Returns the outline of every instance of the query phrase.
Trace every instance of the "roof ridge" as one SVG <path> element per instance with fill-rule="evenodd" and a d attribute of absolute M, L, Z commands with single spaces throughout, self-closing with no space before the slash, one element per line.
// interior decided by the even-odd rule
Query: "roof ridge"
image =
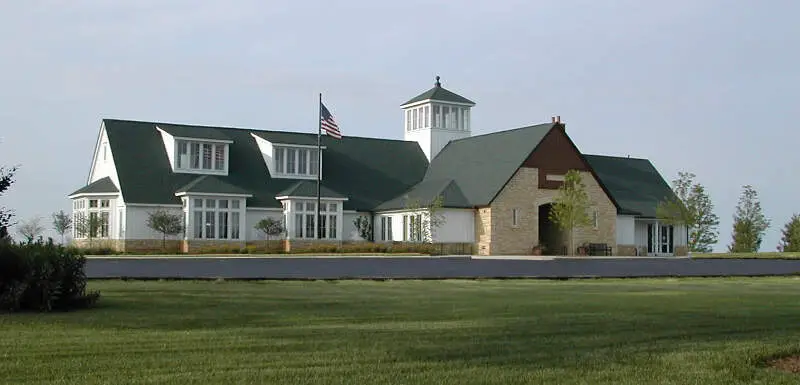
<path fill-rule="evenodd" d="M 299 135 L 317 136 L 317 133 L 305 132 L 254 128 L 252 128 L 229 126 L 215 126 L 203 124 L 196 124 L 156 121 L 133 120 L 109 118 L 103 118 L 102 121 L 111 121 L 146 124 L 161 125 L 166 125 L 201 128 L 211 129 L 236 130 L 260 133 L 294 134 Z M 346 135 L 342 138 L 353 138 L 371 140 L 412 143 L 416 142 L 402 139 L 380 138 L 351 135 Z"/>
<path fill-rule="evenodd" d="M 585 156 L 601 157 L 606 158 L 622 159 L 635 160 L 650 161 L 650 159 L 646 158 L 635 157 L 625 156 L 612 155 L 596 154 L 582 154 Z"/>
<path fill-rule="evenodd" d="M 554 124 L 552 123 L 542 123 L 510 129 L 492 132 L 478 135 L 470 136 L 465 138 L 455 139 L 448 142 L 448 143 L 453 142 L 463 141 L 475 138 L 483 137 L 487 136 L 500 134 L 513 132 L 521 130 L 526 129 L 543 126 L 547 126 L 549 125 L 551 129 Z"/>

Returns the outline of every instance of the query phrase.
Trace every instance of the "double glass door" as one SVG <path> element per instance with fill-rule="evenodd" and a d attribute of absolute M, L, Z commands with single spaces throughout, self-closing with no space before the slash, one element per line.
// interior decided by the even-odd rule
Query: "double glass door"
<path fill-rule="evenodd" d="M 648 223 L 648 238 L 647 242 L 648 250 L 648 255 L 673 255 L 674 251 L 674 227 L 670 225 L 664 225 L 657 223 Z"/>

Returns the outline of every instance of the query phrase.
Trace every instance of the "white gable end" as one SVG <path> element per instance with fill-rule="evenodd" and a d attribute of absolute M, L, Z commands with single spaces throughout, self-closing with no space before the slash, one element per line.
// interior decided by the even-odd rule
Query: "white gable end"
<path fill-rule="evenodd" d="M 92 165 L 87 183 L 89 184 L 108 176 L 119 190 L 120 184 L 118 175 L 107 133 L 104 124 L 101 127 L 101 128 L 94 152 L 94 156 L 92 161 Z"/>

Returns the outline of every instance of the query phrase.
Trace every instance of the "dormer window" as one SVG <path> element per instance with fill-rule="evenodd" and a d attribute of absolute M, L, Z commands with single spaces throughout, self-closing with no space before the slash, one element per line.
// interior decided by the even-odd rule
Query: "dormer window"
<path fill-rule="evenodd" d="M 228 174 L 228 149 L 229 143 L 225 143 L 190 139 L 181 139 L 175 138 L 176 152 L 174 170 L 178 172 L 209 173 L 210 174 Z"/>
<path fill-rule="evenodd" d="M 319 165 L 318 160 L 318 153 L 316 147 L 299 147 L 283 145 L 273 145 L 274 173 L 273 177 L 278 177 L 291 178 L 295 177 L 300 178 L 316 178 Z"/>

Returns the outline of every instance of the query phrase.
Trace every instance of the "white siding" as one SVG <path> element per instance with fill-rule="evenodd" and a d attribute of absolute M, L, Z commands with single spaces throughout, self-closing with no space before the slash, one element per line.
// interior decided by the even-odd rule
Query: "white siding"
<path fill-rule="evenodd" d="M 648 234 L 648 222 L 639 221 L 635 221 L 635 243 L 638 247 L 642 247 L 646 250 L 648 239 L 647 240 Z"/>
<path fill-rule="evenodd" d="M 170 164 L 172 170 L 174 171 L 176 162 L 175 161 L 175 141 L 174 137 L 170 134 L 159 128 L 158 127 L 158 131 L 160 132 L 164 145 L 165 150 L 167 154 Z"/>
<path fill-rule="evenodd" d="M 270 217 L 276 220 L 283 221 L 283 214 L 280 209 L 270 210 L 258 210 L 246 209 L 246 229 L 244 229 L 243 233 L 247 241 L 253 241 L 264 240 L 264 236 L 263 233 L 255 229 L 255 225 L 261 220 Z"/>
<path fill-rule="evenodd" d="M 450 141 L 458 139 L 466 138 L 470 136 L 469 132 L 462 131 L 458 131 L 444 130 L 433 129 L 431 133 L 431 153 L 429 157 L 429 161 L 436 157 L 438 154 Z"/>
<path fill-rule="evenodd" d="M 355 219 L 359 216 L 364 216 L 371 220 L 372 215 L 368 212 L 351 212 L 344 212 L 343 215 L 342 226 L 340 227 L 343 231 L 341 237 L 343 241 L 356 240 L 364 240 L 359 236 L 359 232 L 356 227 L 354 223 Z"/>
<path fill-rule="evenodd" d="M 100 133 L 98 142 L 97 142 L 92 166 L 89 178 L 88 184 L 108 176 L 113 182 L 119 188 L 119 180 L 111 149 L 105 128 L 103 125 Z"/>
<path fill-rule="evenodd" d="M 430 161 L 431 157 L 431 131 L 428 129 L 421 129 L 423 130 L 407 131 L 405 133 L 404 140 L 409 141 L 416 141 L 419 145 L 425 155 Z"/>
<path fill-rule="evenodd" d="M 443 215 L 445 222 L 437 229 L 432 234 L 434 242 L 453 243 L 470 243 L 474 242 L 474 210 L 468 209 L 443 209 L 439 212 Z M 403 241 L 403 215 L 411 213 L 410 212 L 400 212 L 376 214 L 375 222 L 376 240 L 381 242 L 381 235 L 383 231 L 381 217 L 392 217 L 392 241 Z"/>
<path fill-rule="evenodd" d="M 136 206 L 132 206 L 128 205 L 125 209 L 124 213 L 126 225 L 125 227 L 126 231 L 125 233 L 126 239 L 161 239 L 162 235 L 146 226 L 149 213 L 157 210 L 161 208 L 172 214 L 183 215 L 183 210 L 179 207 Z M 169 239 L 183 239 L 183 235 L 180 235 Z"/>
<path fill-rule="evenodd" d="M 616 222 L 617 244 L 622 245 L 636 245 L 636 240 L 635 236 L 636 232 L 635 227 L 635 216 L 630 216 L 618 215 Z M 645 229 L 645 235 L 646 233 L 646 227 Z"/>
<path fill-rule="evenodd" d="M 272 143 L 262 138 L 255 135 L 251 134 L 255 140 L 258 146 L 264 160 L 265 164 L 266 164 L 271 175 L 275 175 L 273 156 L 273 147 Z"/>
<path fill-rule="evenodd" d="M 442 209 L 441 213 L 444 217 L 445 223 L 440 227 L 434 231 L 433 238 L 434 242 L 453 243 L 473 243 L 475 231 L 474 226 L 474 210 L 468 209 Z"/>

